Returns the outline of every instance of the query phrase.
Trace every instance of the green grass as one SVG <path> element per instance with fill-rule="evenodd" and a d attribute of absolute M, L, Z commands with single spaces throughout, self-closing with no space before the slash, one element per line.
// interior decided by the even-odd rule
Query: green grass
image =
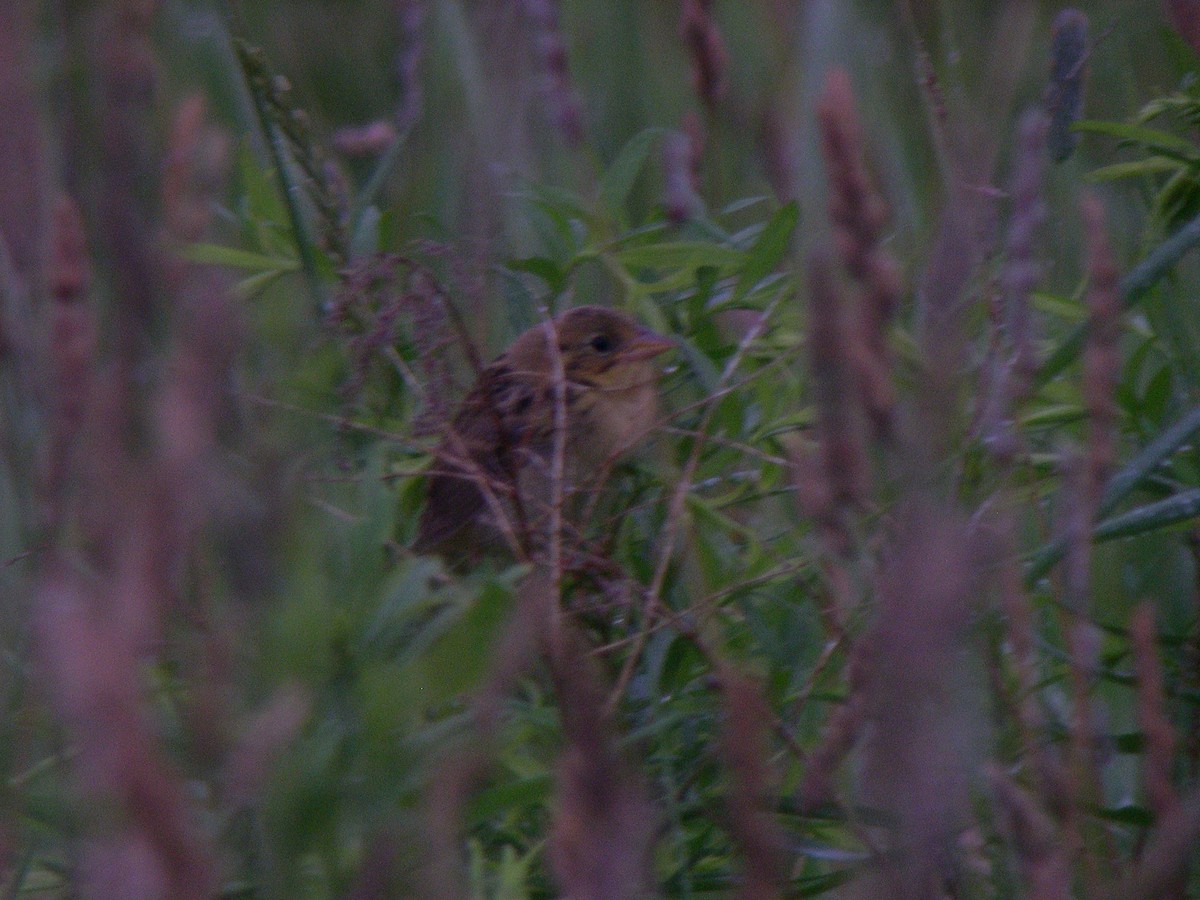
<path fill-rule="evenodd" d="M 219 5 L 173 0 L 144 22 L 60 4 L 4 37 L 26 51 L 0 60 L 31 100 L 11 117 L 8 172 L 47 171 L 42 199 L 68 194 L 82 211 L 81 237 L 0 197 L 0 232 L 10 253 L 0 270 L 0 582 L 4 627 L 0 882 L 10 896 L 399 896 L 624 896 L 638 880 L 661 896 L 1037 896 L 1040 876 L 1066 896 L 1134 895 L 1164 881 L 1197 892 L 1197 547 L 1200 338 L 1195 321 L 1197 58 L 1154 5 L 1093 3 L 1086 98 L 1076 153 L 1045 168 L 1030 201 L 1014 185 L 1019 117 L 1046 95 L 1054 4 L 726 3 L 681 31 L 678 4 L 563 0 L 553 29 L 535 4 L 309 2 Z M 442 424 L 484 363 L 546 314 L 585 302 L 619 306 L 678 342 L 662 382 L 663 426 L 596 491 L 550 578 L 497 560 L 463 573 L 409 551 Z M 988 402 L 1017 342 L 1004 293 L 1031 260 L 1034 372 L 992 419 Z M 1101 197 L 1122 307 L 1113 345 L 1097 343 L 1095 248 L 1078 210 L 1085 194 Z M 721 91 L 697 96 L 691 36 L 723 41 Z M 337 150 L 339 127 L 392 121 L 392 137 L 361 158 Z M 207 131 L 171 125 L 193 92 L 205 96 Z M 578 144 L 553 118 L 573 96 L 582 115 Z M 827 73 L 846 69 L 860 133 Z M 1157 626 L 1151 639 L 1130 617 L 1144 603 Z M 1033 241 L 1018 241 L 1038 202 L 1045 208 Z M 897 304 L 871 326 L 870 298 Z M 22 247 L 58 246 L 45 262 Z"/>

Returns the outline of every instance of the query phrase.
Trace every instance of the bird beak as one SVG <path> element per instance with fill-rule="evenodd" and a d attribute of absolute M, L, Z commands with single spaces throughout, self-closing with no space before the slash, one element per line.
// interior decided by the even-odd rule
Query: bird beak
<path fill-rule="evenodd" d="M 639 328 L 637 334 L 625 347 L 623 353 L 624 358 L 631 361 L 637 361 L 653 358 L 676 347 L 674 342 L 649 329 Z"/>

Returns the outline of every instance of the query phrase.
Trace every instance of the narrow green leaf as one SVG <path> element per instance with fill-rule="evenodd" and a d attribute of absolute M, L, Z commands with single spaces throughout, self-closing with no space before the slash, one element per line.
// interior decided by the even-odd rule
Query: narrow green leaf
<path fill-rule="evenodd" d="M 497 633 L 510 614 L 514 596 L 508 588 L 496 582 L 489 582 L 470 604 L 427 648 L 419 661 L 419 676 L 429 702 L 444 702 L 472 689 L 487 671 L 489 663 L 488 649 L 494 645 Z"/>
<path fill-rule="evenodd" d="M 359 654 L 376 654 L 395 660 L 420 638 L 420 632 L 435 620 L 430 611 L 448 604 L 428 587 L 442 568 L 438 560 L 415 556 L 411 561 L 392 574 L 379 591 L 380 600 L 373 615 L 361 632 L 358 649 Z"/>
<path fill-rule="evenodd" d="M 533 807 L 542 804 L 552 793 L 554 781 L 550 774 L 532 776 L 498 784 L 478 793 L 472 800 L 467 811 L 466 821 L 469 827 L 482 824 L 503 813 L 523 807 Z"/>
<path fill-rule="evenodd" d="M 1127 754 L 1137 754 L 1143 752 L 1145 745 L 1145 734 L 1141 731 L 1134 731 L 1113 735 L 1113 743 L 1118 753 Z"/>
<path fill-rule="evenodd" d="M 257 273 L 237 282 L 234 289 L 238 297 L 243 300 L 250 300 L 265 290 L 267 286 L 289 272 L 282 270 L 271 270 Z"/>
<path fill-rule="evenodd" d="M 788 251 L 792 234 L 799 219 L 799 206 L 793 201 L 783 206 L 773 217 L 748 251 L 746 261 L 740 274 L 730 304 L 737 305 L 755 285 L 775 269 Z"/>
<path fill-rule="evenodd" d="M 696 273 L 706 268 L 702 266 L 697 269 L 681 269 L 673 271 L 663 277 L 647 281 L 639 281 L 630 286 L 632 296 L 653 306 L 652 298 L 656 295 L 661 295 L 683 290 L 695 282 Z"/>
<path fill-rule="evenodd" d="M 1078 131 L 1101 134 L 1136 143 L 1148 147 L 1166 155 L 1189 161 L 1196 160 L 1198 151 L 1194 144 L 1169 132 L 1144 126 L 1115 122 L 1087 120 L 1075 123 L 1074 129 Z"/>
<path fill-rule="evenodd" d="M 697 521 L 709 524 L 732 537 L 754 541 L 755 535 L 753 531 L 720 511 L 714 504 L 707 499 L 693 493 L 688 493 L 685 499 L 685 503 Z"/>
<path fill-rule="evenodd" d="M 273 271 L 278 272 L 290 272 L 299 270 L 299 263 L 295 258 L 276 257 L 231 247 L 207 243 L 185 244 L 179 248 L 180 255 L 191 262 L 245 269 L 257 272 Z"/>
<path fill-rule="evenodd" d="M 869 853 L 865 851 L 844 848 L 821 843 L 813 840 L 801 839 L 794 842 L 793 847 L 798 854 L 814 859 L 833 862 L 862 863 L 868 862 L 871 858 Z"/>
<path fill-rule="evenodd" d="M 1078 404 L 1055 404 L 1035 409 L 1019 418 L 1020 424 L 1024 427 L 1045 427 L 1053 425 L 1060 425 L 1076 421 L 1084 417 L 1086 411 Z"/>
<path fill-rule="evenodd" d="M 665 129 L 654 127 L 642 130 L 635 135 L 624 145 L 601 178 L 599 189 L 600 197 L 606 209 L 618 220 L 623 219 L 623 208 L 632 188 L 652 149 L 665 133 Z"/>
<path fill-rule="evenodd" d="M 616 258 L 627 269 L 645 268 L 694 270 L 703 266 L 711 266 L 717 268 L 731 268 L 743 263 L 746 252 L 707 242 L 697 241 L 692 242 L 669 242 L 629 248 L 617 251 Z"/>
<path fill-rule="evenodd" d="M 1193 167 L 1178 169 L 1156 195 L 1154 205 L 1155 218 L 1171 227 L 1195 213 L 1200 204 L 1200 183 L 1197 179 L 1197 173 Z"/>
<path fill-rule="evenodd" d="M 1192 249 L 1200 242 L 1200 215 L 1197 215 L 1161 243 L 1123 278 L 1120 285 L 1120 293 L 1123 305 L 1127 310 L 1139 303 L 1154 285 Z M 1082 348 L 1087 329 L 1085 322 L 1073 330 L 1043 364 L 1037 375 L 1036 382 L 1039 387 L 1045 384 L 1072 362 Z"/>
<path fill-rule="evenodd" d="M 755 221 L 735 232 L 729 234 L 729 243 L 737 248 L 748 251 L 763 232 L 768 223 L 764 221 Z"/>
<path fill-rule="evenodd" d="M 1179 169 L 1179 162 L 1159 156 L 1153 156 L 1149 158 L 1112 164 L 1095 169 L 1085 175 L 1085 180 L 1095 183 L 1114 181 L 1129 178 L 1165 172 L 1173 172 Z"/>
<path fill-rule="evenodd" d="M 1154 815 L 1145 807 L 1129 804 L 1119 807 L 1093 808 L 1092 813 L 1101 818 L 1113 822 L 1140 827 L 1148 827 L 1154 824 Z"/>
<path fill-rule="evenodd" d="M 1034 292 L 1032 299 L 1033 306 L 1040 312 L 1073 322 L 1079 322 L 1085 320 L 1087 316 L 1087 311 L 1085 307 L 1079 300 L 1074 298 L 1054 295 L 1042 292 Z"/>
<path fill-rule="evenodd" d="M 559 211 L 567 218 L 576 218 L 582 221 L 591 222 L 593 218 L 585 201 L 579 194 L 566 188 L 544 183 L 531 182 L 526 184 L 526 189 L 535 202 Z"/>
<path fill-rule="evenodd" d="M 27 880 L 31 871 L 35 852 L 34 846 L 30 845 L 25 851 L 19 863 L 9 876 L 10 886 L 6 896 L 11 900 L 27 892 L 29 888 Z M 52 886 L 56 888 L 61 887 L 61 883 L 57 883 Z"/>
<path fill-rule="evenodd" d="M 1186 413 L 1172 425 L 1160 433 L 1110 479 L 1099 505 L 1099 514 L 1103 516 L 1112 511 L 1120 501 L 1155 470 L 1161 463 L 1172 455 L 1200 429 L 1200 405 Z"/>
<path fill-rule="evenodd" d="M 1159 434 L 1118 471 L 1109 481 L 1098 507 L 1098 515 L 1103 517 L 1109 513 L 1135 488 L 1151 475 L 1161 463 L 1180 449 L 1200 428 L 1200 406 L 1197 406 Z M 1066 541 L 1060 538 L 1045 547 L 1029 563 L 1025 576 L 1027 585 L 1031 585 L 1046 574 L 1065 555 Z M 1100 528 L 1118 521 L 1122 516 L 1097 526 L 1096 539 L 1100 540 Z"/>
<path fill-rule="evenodd" d="M 520 259 L 510 260 L 507 265 L 510 270 L 518 272 L 526 272 L 534 275 L 544 281 L 554 293 L 560 292 L 565 284 L 566 277 L 563 271 L 554 261 L 544 257 L 530 257 Z"/>
<path fill-rule="evenodd" d="M 1180 92 L 1153 99 L 1146 103 L 1132 119 L 1141 125 L 1161 116 L 1167 116 L 1183 118 L 1190 121 L 1195 121 L 1198 109 L 1197 98 L 1189 94 Z M 1179 45 L 1186 49 L 1186 59 L 1178 62 L 1183 62 L 1179 75 L 1182 79 L 1183 73 L 1192 73 L 1195 68 L 1196 53 L 1171 30 L 1163 28 L 1164 39 L 1173 34 Z"/>
<path fill-rule="evenodd" d="M 1100 523 L 1095 529 L 1095 540 L 1102 541 L 1138 535 L 1168 527 L 1200 516 L 1200 488 L 1181 492 L 1163 500 L 1140 507 Z"/>
<path fill-rule="evenodd" d="M 676 339 L 679 350 L 706 394 L 710 395 L 720 388 L 720 371 L 708 356 L 704 353 L 687 337 L 681 336 Z"/>
<path fill-rule="evenodd" d="M 251 61 L 253 53 L 251 45 L 238 36 L 232 40 L 240 65 L 246 89 L 249 93 L 279 181 L 281 193 L 286 206 L 299 259 L 304 272 L 315 314 L 321 315 L 324 307 L 324 295 L 317 266 L 318 249 L 312 237 L 308 221 L 304 213 L 304 205 L 307 201 L 306 190 L 291 169 L 292 160 L 283 136 L 272 120 L 264 98 L 256 88 Z"/>
<path fill-rule="evenodd" d="M 540 853 L 541 844 L 537 844 L 534 849 L 519 857 L 516 850 L 512 845 L 504 847 L 496 875 L 496 882 L 493 896 L 495 900 L 527 900 L 530 896 L 528 884 L 531 870 Z"/>
<path fill-rule="evenodd" d="M 379 195 L 390 179 L 401 159 L 414 120 L 411 116 L 398 130 L 392 141 L 379 160 L 363 188 L 355 199 L 349 217 L 349 232 L 356 235 L 367 211 L 373 207 Z"/>
<path fill-rule="evenodd" d="M 855 869 L 849 868 L 799 879 L 793 882 L 791 896 L 800 897 L 807 897 L 818 896 L 833 890 L 849 881 L 855 874 Z"/>
<path fill-rule="evenodd" d="M 279 187 L 274 176 L 274 170 L 260 163 L 252 149 L 251 138 L 247 135 L 238 152 L 237 169 L 237 179 L 242 197 L 239 207 L 242 217 L 254 222 L 282 223 L 286 221 L 287 211 L 280 194 Z"/>
<path fill-rule="evenodd" d="M 770 203 L 772 198 L 767 195 L 755 195 L 736 200 L 727 205 L 720 210 L 721 216 L 731 216 L 744 211 L 758 205 Z"/>
<path fill-rule="evenodd" d="M 746 306 L 758 309 L 766 307 L 776 300 L 780 293 L 795 288 L 796 281 L 789 272 L 773 272 L 754 283 L 746 293 L 739 296 L 732 292 L 714 306 L 723 308 L 727 305 L 732 306 Z"/>
<path fill-rule="evenodd" d="M 377 205 L 369 204 L 351 224 L 350 255 L 355 259 L 367 256 L 381 249 L 380 237 L 381 233 L 380 226 L 383 216 Z"/>

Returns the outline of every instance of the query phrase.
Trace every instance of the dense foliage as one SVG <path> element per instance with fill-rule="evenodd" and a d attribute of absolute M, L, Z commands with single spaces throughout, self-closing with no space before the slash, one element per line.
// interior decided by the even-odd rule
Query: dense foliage
<path fill-rule="evenodd" d="M 0 872 L 10 896 L 1105 896 L 1186 897 L 1200 890 L 1200 531 L 1200 330 L 1195 291 L 1200 224 L 1200 39 L 1186 4 L 1098 3 L 1085 14 L 1046 3 L 714 2 L 382 0 L 241 4 L 18 2 L 0 13 L 0 85 L 12 86 L 0 194 L 0 371 L 3 417 L 0 597 L 5 601 Z M 579 303 L 618 306 L 676 342 L 662 379 L 662 420 L 639 451 L 602 467 L 534 560 L 489 559 L 467 570 L 410 550 L 440 439 L 479 369 L 521 332 Z"/>

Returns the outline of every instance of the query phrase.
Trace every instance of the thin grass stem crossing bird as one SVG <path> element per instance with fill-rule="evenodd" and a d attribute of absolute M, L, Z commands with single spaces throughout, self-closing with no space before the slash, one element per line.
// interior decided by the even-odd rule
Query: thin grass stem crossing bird
<path fill-rule="evenodd" d="M 529 537 L 544 529 L 559 396 L 565 412 L 563 455 L 565 478 L 575 484 L 600 465 L 633 449 L 652 429 L 657 417 L 659 368 L 653 360 L 675 345 L 621 311 L 582 305 L 522 333 L 506 352 L 485 368 L 463 401 L 435 453 L 435 463 L 427 485 L 427 499 L 412 550 L 419 553 L 438 553 L 455 564 L 469 564 L 485 554 L 499 552 L 521 557 L 529 550 Z"/>

